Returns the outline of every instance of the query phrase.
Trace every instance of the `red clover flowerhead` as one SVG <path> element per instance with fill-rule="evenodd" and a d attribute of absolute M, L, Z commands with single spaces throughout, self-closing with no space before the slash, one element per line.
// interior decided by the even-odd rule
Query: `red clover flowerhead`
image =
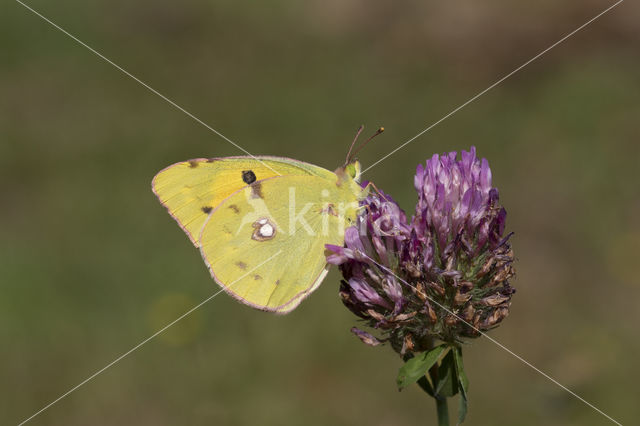
<path fill-rule="evenodd" d="M 346 229 L 344 247 L 328 245 L 328 262 L 340 266 L 343 278 L 339 292 L 344 304 L 370 327 L 379 331 L 379 338 L 357 328 L 351 329 L 364 342 L 374 346 L 386 341 L 401 355 L 430 350 L 435 339 L 454 344 L 495 327 L 508 315 L 511 298 L 514 291 L 508 280 L 514 275 L 513 256 L 509 241 L 510 235 L 504 236 L 506 210 L 498 203 L 498 190 L 492 186 L 491 171 L 486 159 L 478 159 L 473 146 L 469 152 L 463 151 L 458 161 L 456 151 L 434 156 L 418 167 L 414 181 L 418 196 L 415 214 L 410 221 L 391 197 L 381 192 L 372 192 L 361 204 L 363 208 L 355 226 Z"/>

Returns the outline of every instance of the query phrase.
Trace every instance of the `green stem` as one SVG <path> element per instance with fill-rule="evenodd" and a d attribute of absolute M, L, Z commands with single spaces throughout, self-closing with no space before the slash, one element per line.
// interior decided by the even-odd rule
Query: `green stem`
<path fill-rule="evenodd" d="M 449 419 L 447 399 L 444 397 L 435 397 L 436 402 L 438 419 L 438 426 L 449 426 Z"/>
<path fill-rule="evenodd" d="M 438 426 L 449 426 L 450 424 L 449 420 L 448 407 L 447 401 L 446 397 L 440 396 L 434 393 L 434 398 L 436 402 L 437 413 L 438 419 Z M 437 390 L 439 380 L 438 373 L 439 364 L 435 364 L 429 371 L 430 376 L 433 384 L 434 392 L 436 388 Z"/>

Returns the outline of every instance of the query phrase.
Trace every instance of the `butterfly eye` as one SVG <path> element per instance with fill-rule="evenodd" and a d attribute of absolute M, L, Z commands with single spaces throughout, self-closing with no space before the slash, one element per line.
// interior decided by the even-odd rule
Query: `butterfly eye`
<path fill-rule="evenodd" d="M 251 170 L 244 170 L 246 171 L 242 171 L 242 181 L 249 185 L 256 181 L 256 177 L 255 173 Z"/>

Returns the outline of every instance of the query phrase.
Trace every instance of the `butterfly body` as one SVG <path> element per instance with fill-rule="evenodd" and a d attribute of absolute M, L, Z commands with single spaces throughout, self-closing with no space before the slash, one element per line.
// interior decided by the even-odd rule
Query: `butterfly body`
<path fill-rule="evenodd" d="M 152 183 L 153 191 L 199 250 L 215 281 L 236 299 L 255 308 L 278 313 L 290 312 L 321 283 L 327 272 L 324 250 L 325 244 L 343 245 L 345 228 L 351 225 L 355 219 L 359 201 L 364 197 L 365 192 L 358 182 L 360 166 L 356 161 L 333 172 L 311 164 L 285 158 L 261 156 L 257 157 L 234 157 L 190 160 L 167 167 L 155 176 Z"/>

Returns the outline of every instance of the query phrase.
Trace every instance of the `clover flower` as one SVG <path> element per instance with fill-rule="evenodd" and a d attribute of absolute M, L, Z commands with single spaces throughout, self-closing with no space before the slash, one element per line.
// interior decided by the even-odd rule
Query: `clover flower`
<path fill-rule="evenodd" d="M 462 152 L 459 160 L 456 152 L 435 155 L 417 167 L 414 184 L 419 196 L 413 217 L 408 221 L 405 213 L 390 196 L 380 191 L 372 192 L 360 203 L 363 207 L 355 226 L 346 229 L 344 247 L 327 245 L 329 263 L 339 265 L 343 276 L 340 288 L 340 296 L 345 306 L 372 328 L 378 331 L 378 337 L 354 327 L 352 331 L 365 343 L 376 346 L 386 342 L 406 360 L 437 350 L 443 355 L 442 348 L 453 349 L 449 355 L 452 371 L 462 371 L 458 388 L 464 387 L 460 345 L 467 338 L 477 337 L 498 325 L 508 315 L 512 295 L 515 291 L 508 282 L 515 273 L 512 264 L 514 259 L 508 235 L 504 235 L 506 212 L 499 204 L 497 188 L 492 187 L 492 176 L 487 160 L 477 158 L 475 148 Z M 437 373 L 429 383 L 420 382 L 422 387 L 434 397 L 443 397 L 435 392 Z M 443 359 L 438 368 L 445 368 Z M 437 341 L 445 342 L 435 347 Z"/>

